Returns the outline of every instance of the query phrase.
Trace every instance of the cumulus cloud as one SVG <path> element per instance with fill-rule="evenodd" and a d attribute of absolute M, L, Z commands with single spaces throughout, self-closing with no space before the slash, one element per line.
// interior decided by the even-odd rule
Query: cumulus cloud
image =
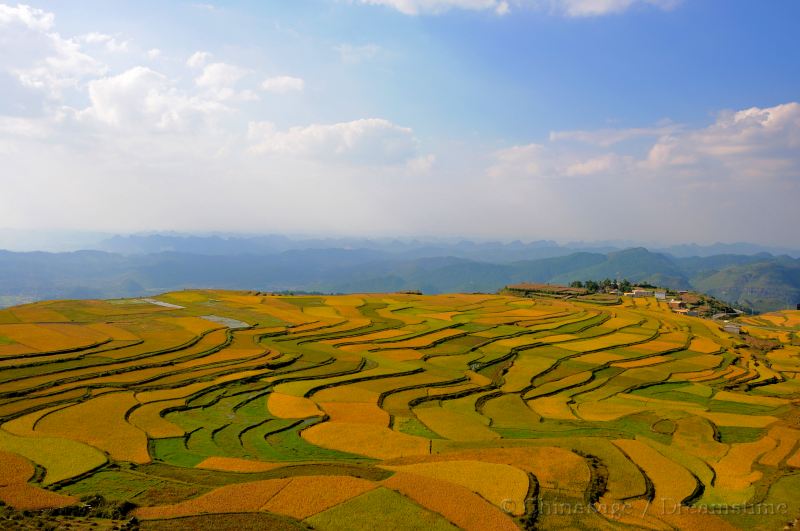
<path fill-rule="evenodd" d="M 372 118 L 332 124 L 313 124 L 308 126 L 292 127 L 285 131 L 278 131 L 271 122 L 250 122 L 248 136 L 252 152 L 321 160 L 340 160 L 370 164 L 393 164 L 406 163 L 416 156 L 418 143 L 410 128 L 399 126 L 383 119 Z"/>
<path fill-rule="evenodd" d="M 201 75 L 195 78 L 195 84 L 200 88 L 205 90 L 207 95 L 219 100 L 240 100 L 245 101 L 258 99 L 258 97 L 252 90 L 237 90 L 236 87 L 240 80 L 250 73 L 250 70 L 226 63 L 219 62 L 204 65 Z"/>
<path fill-rule="evenodd" d="M 12 75 L 24 86 L 42 91 L 51 98 L 59 98 L 65 89 L 78 87 L 88 79 L 103 74 L 106 70 L 106 66 L 83 51 L 79 39 L 65 38 L 53 30 L 55 17 L 52 13 L 22 5 L 15 7 L 0 5 L 0 67 Z"/>
<path fill-rule="evenodd" d="M 187 59 L 186 64 L 191 68 L 199 68 L 206 64 L 207 61 L 211 58 L 211 54 L 207 52 L 201 51 L 196 51 Z"/>
<path fill-rule="evenodd" d="M 54 14 L 43 10 L 24 5 L 19 4 L 15 7 L 3 4 L 0 4 L 0 25 L 6 25 L 21 24 L 30 29 L 41 31 L 45 31 L 49 30 L 53 27 L 55 18 Z"/>
<path fill-rule="evenodd" d="M 623 177 L 670 180 L 680 179 L 698 185 L 710 182 L 750 179 L 800 180 L 800 103 L 792 102 L 765 108 L 752 108 L 721 113 L 713 123 L 705 127 L 695 128 L 674 124 L 658 127 L 609 130 L 552 132 L 547 143 L 512 146 L 495 152 L 488 173 L 491 177 L 511 179 L 559 179 L 575 177 L 600 176 L 616 179 Z M 629 146 L 622 142 L 631 139 L 645 139 L 646 143 Z"/>
<path fill-rule="evenodd" d="M 89 83 L 88 93 L 92 104 L 80 114 L 82 119 L 93 119 L 108 126 L 131 128 L 142 128 L 160 130 L 174 130 L 185 129 L 208 115 L 225 110 L 223 106 L 218 103 L 187 95 L 172 85 L 166 76 L 146 67 L 137 66 L 115 76 L 95 80 Z"/>
<path fill-rule="evenodd" d="M 156 48 L 151 48 L 153 49 L 148 50 L 146 54 L 148 58 L 152 60 L 157 58 L 161 56 L 162 55 L 162 51 L 160 49 Z"/>
<path fill-rule="evenodd" d="M 120 41 L 113 36 L 98 32 L 92 32 L 79 37 L 79 40 L 92 45 L 101 44 L 110 52 L 127 52 L 129 43 L 128 41 Z"/>
<path fill-rule="evenodd" d="M 290 92 L 301 91 L 304 89 L 305 83 L 303 79 L 297 77 L 287 76 L 276 76 L 264 80 L 261 85 L 262 90 L 275 93 L 282 94 Z"/>
<path fill-rule="evenodd" d="M 719 175 L 732 179 L 746 179 L 791 178 L 800 180 L 800 103 L 792 102 L 766 108 L 755 107 L 738 111 L 723 112 L 711 126 L 696 130 L 689 130 L 679 134 L 663 135 L 650 149 L 642 167 L 650 169 L 676 171 L 685 176 Z"/>

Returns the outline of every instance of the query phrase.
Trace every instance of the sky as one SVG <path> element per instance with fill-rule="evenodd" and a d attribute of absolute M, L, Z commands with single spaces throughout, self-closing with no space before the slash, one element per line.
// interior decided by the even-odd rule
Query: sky
<path fill-rule="evenodd" d="M 311 234 L 338 236 L 423 236 L 565 241 L 628 240 L 666 244 L 746 241 L 800 248 L 800 39 L 796 31 L 800 2 L 736 0 L 327 0 L 184 2 L 86 0 L 79 2 L 44 1 L 33 4 L 0 4 L 0 229 L 114 232 L 165 231 Z"/>

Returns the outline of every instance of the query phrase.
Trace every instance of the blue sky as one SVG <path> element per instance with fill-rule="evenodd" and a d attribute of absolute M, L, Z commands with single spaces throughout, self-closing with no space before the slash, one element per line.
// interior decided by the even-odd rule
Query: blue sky
<path fill-rule="evenodd" d="M 626 239 L 663 243 L 749 240 L 763 244 L 800 245 L 800 154 L 800 44 L 796 35 L 800 3 L 792 1 L 666 0 L 296 0 L 267 2 L 51 2 L 0 6 L 0 155 L 9 162 L 0 177 L 6 191 L 0 198 L 0 227 L 121 231 L 158 230 L 469 236 L 509 239 Z"/>

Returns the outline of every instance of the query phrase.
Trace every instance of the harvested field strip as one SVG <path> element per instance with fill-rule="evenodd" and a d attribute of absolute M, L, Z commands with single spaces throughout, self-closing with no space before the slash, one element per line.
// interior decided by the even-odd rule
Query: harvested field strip
<path fill-rule="evenodd" d="M 138 403 L 131 392 L 106 394 L 66 408 L 60 409 L 42 418 L 36 425 L 35 432 L 44 436 L 62 437 L 84 442 L 106 452 L 115 459 L 137 463 L 145 463 L 150 461 L 147 446 L 147 437 L 145 433 L 128 423 L 126 419 L 127 412 Z"/>
<path fill-rule="evenodd" d="M 190 358 L 213 353 L 211 351 L 224 345 L 229 341 L 225 336 L 225 331 L 212 332 L 207 336 L 193 339 L 190 343 L 170 348 L 163 352 L 155 355 L 146 354 L 147 362 L 143 364 L 140 359 L 124 362 L 112 362 L 75 370 L 70 370 L 58 373 L 58 379 L 53 379 L 52 375 L 33 377 L 0 385 L 0 393 L 7 392 L 33 391 L 55 387 L 60 383 L 87 380 L 98 376 L 138 370 L 144 365 L 152 366 L 157 365 L 164 366 Z"/>
<path fill-rule="evenodd" d="M 172 518 L 207 513 L 250 512 L 259 511 L 268 501 L 291 481 L 290 479 L 271 479 L 255 482 L 230 485 L 216 489 L 197 498 L 177 504 L 153 507 L 141 507 L 134 512 L 135 516 L 142 519 L 165 518 Z"/>
<path fill-rule="evenodd" d="M 655 495 L 657 499 L 665 501 L 670 507 L 674 504 L 679 504 L 695 496 L 699 484 L 696 478 L 683 467 L 660 454 L 660 453 L 639 440 L 621 439 L 613 442 L 617 446 L 639 466 L 652 481 L 655 488 Z"/>
<path fill-rule="evenodd" d="M 477 413 L 460 412 L 436 406 L 415 407 L 413 411 L 418 419 L 432 431 L 446 438 L 454 440 L 482 440 L 487 441 L 499 439 L 499 435 L 488 427 L 488 419 L 482 420 Z"/>
<path fill-rule="evenodd" d="M 290 516 L 299 519 L 303 519 L 314 515 L 373 489 L 377 487 L 376 483 L 359 478 L 344 476 L 303 476 L 292 478 L 288 484 L 265 503 L 260 509 L 271 512 Z"/>
<path fill-rule="evenodd" d="M 34 475 L 35 470 L 32 464 L 26 459 L 17 454 L 0 451 L 0 470 L 4 471 L 0 480 L 0 501 L 19 510 L 35 510 L 62 507 L 78 502 L 76 498 L 60 494 L 30 485 L 26 482 Z"/>
<path fill-rule="evenodd" d="M 463 487 L 441 480 L 409 474 L 399 473 L 383 482 L 384 486 L 401 493 L 423 506 L 443 516 L 460 528 L 468 531 L 473 530 L 518 530 L 517 526 L 510 517 L 497 508 Z"/>
<path fill-rule="evenodd" d="M 284 394 L 277 392 L 273 392 L 268 395 L 267 406 L 271 414 L 279 418 L 306 418 L 316 416 L 320 416 L 323 414 L 319 409 L 316 404 L 307 398 Z"/>
<path fill-rule="evenodd" d="M 316 528 L 335 531 L 351 529 L 352 522 L 357 522 L 362 529 L 410 529 L 422 531 L 454 531 L 458 529 L 440 515 L 422 508 L 401 494 L 383 487 L 379 487 L 307 519 L 305 521 Z"/>
<path fill-rule="evenodd" d="M 16 436 L 0 429 L 0 450 L 16 453 L 45 468 L 46 472 L 42 484 L 48 485 L 81 475 L 101 466 L 107 462 L 104 454 L 96 449 L 82 443 L 67 439 L 36 437 L 31 438 Z"/>
<path fill-rule="evenodd" d="M 339 451 L 380 459 L 388 459 L 410 455 L 416 455 L 429 453 L 430 440 L 394 431 L 386 427 L 369 424 L 353 424 L 338 422 L 324 422 L 302 431 L 302 437 L 311 444 Z"/>
<path fill-rule="evenodd" d="M 505 464 L 489 463 L 471 460 L 453 460 L 449 461 L 429 462 L 404 465 L 384 465 L 383 467 L 394 471 L 422 476 L 446 481 L 460 485 L 480 495 L 488 501 L 501 508 L 506 500 L 511 500 L 514 508 L 513 513 L 518 516 L 524 513 L 525 501 L 529 486 L 528 476 L 519 469 Z M 492 477 L 491 481 L 485 480 Z"/>

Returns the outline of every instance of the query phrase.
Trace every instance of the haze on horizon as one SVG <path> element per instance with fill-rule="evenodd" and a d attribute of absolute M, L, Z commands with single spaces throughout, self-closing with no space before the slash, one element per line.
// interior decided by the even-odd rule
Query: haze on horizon
<path fill-rule="evenodd" d="M 621 240 L 669 243 L 749 242 L 800 249 L 800 54 L 796 34 L 800 2 L 780 0 L 767 4 L 737 0 L 302 0 L 266 3 L 237 1 L 213 3 L 107 2 L 92 0 L 76 4 L 48 1 L 0 7 L 0 229 L 124 233 L 154 231 L 466 237 L 535 240 Z"/>

